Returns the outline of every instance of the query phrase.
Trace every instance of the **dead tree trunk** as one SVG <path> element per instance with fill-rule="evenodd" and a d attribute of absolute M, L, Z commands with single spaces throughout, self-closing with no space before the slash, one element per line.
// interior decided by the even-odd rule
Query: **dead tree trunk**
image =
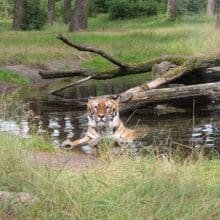
<path fill-rule="evenodd" d="M 74 31 L 79 31 L 86 30 L 87 28 L 88 12 L 89 0 L 76 0 L 76 6 L 73 15 L 71 19 L 71 22 L 69 27 L 69 31 L 73 32 Z"/>
<path fill-rule="evenodd" d="M 53 25 L 53 24 L 55 20 L 55 0 L 48 0 L 48 23 L 49 25 Z"/>
<path fill-rule="evenodd" d="M 13 27 L 14 30 L 18 30 L 22 29 L 23 21 L 25 13 L 25 0 L 15 0 L 14 9 Z"/>
<path fill-rule="evenodd" d="M 167 6 L 167 10 L 168 16 L 170 20 L 175 20 L 177 18 L 178 14 L 178 1 L 180 0 L 168 0 Z"/>
<path fill-rule="evenodd" d="M 217 13 L 216 22 L 216 29 L 220 31 L 220 0 L 216 0 L 216 15 Z"/>
<path fill-rule="evenodd" d="M 207 3 L 207 11 L 206 12 L 208 16 L 214 16 L 215 12 L 215 1 L 217 0 L 208 0 Z"/>
<path fill-rule="evenodd" d="M 66 24 L 70 22 L 71 18 L 71 13 L 72 1 L 70 0 L 63 0 L 63 20 L 65 24 L 66 22 Z"/>
<path fill-rule="evenodd" d="M 5 19 L 9 18 L 9 14 L 8 10 L 9 4 L 9 0 L 3 0 L 4 14 L 4 18 L 7 18 Z"/>

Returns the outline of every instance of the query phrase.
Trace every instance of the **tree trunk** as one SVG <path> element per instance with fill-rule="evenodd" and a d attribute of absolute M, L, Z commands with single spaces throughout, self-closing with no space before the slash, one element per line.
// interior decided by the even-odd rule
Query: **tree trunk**
<path fill-rule="evenodd" d="M 70 22 L 71 18 L 71 5 L 72 1 L 70 0 L 63 0 L 63 20 L 65 24 L 66 22 L 66 24 Z"/>
<path fill-rule="evenodd" d="M 220 0 L 216 0 L 216 11 L 217 15 L 216 22 L 216 29 L 219 30 L 220 30 Z"/>
<path fill-rule="evenodd" d="M 53 24 L 55 20 L 55 0 L 48 0 L 48 21 L 49 25 L 53 25 Z"/>
<path fill-rule="evenodd" d="M 215 0 L 208 0 L 207 3 L 207 15 L 210 16 L 214 16 L 215 12 Z"/>
<path fill-rule="evenodd" d="M 167 10 L 169 19 L 174 20 L 177 18 L 178 14 L 178 0 L 168 0 Z"/>
<path fill-rule="evenodd" d="M 25 0 L 15 0 L 14 9 L 13 27 L 14 30 L 20 30 L 22 28 L 24 16 L 25 14 Z"/>
<path fill-rule="evenodd" d="M 71 19 L 71 22 L 69 27 L 69 31 L 74 32 L 72 31 L 77 31 L 86 30 L 87 28 L 88 12 L 89 0 L 76 0 L 76 6 L 73 15 Z"/>
<path fill-rule="evenodd" d="M 9 0 L 3 0 L 4 14 L 4 18 L 6 18 L 6 20 L 9 16 L 8 8 L 9 4 Z"/>

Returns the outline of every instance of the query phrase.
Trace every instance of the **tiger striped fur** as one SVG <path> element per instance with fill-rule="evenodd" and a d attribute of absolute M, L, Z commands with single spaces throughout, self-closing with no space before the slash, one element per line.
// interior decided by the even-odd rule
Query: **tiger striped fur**
<path fill-rule="evenodd" d="M 135 135 L 133 130 L 126 128 L 121 120 L 120 121 L 119 115 L 118 104 L 115 100 L 111 99 L 103 98 L 95 98 L 89 100 L 87 104 L 88 122 L 88 129 L 84 137 L 80 139 L 73 141 L 64 141 L 61 146 L 68 149 L 72 149 L 78 146 L 83 146 L 96 147 L 104 137 L 112 140 L 120 146 L 123 144 L 132 144 Z"/>

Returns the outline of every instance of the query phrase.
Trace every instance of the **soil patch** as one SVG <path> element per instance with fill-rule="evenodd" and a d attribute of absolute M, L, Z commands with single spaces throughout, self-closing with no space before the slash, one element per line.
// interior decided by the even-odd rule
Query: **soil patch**
<path fill-rule="evenodd" d="M 15 72 L 30 81 L 30 83 L 35 84 L 48 84 L 53 81 L 56 80 L 60 80 L 58 79 L 42 79 L 40 75 L 39 76 L 39 71 L 44 69 L 38 67 L 25 65 L 26 64 L 7 64 L 9 65 L 2 66 L 1 69 L 3 70 L 7 70 Z M 45 68 L 49 71 L 70 70 L 76 70 L 80 68 L 80 61 L 78 60 L 58 60 L 56 61 L 50 61 L 47 66 L 49 67 Z"/>
<path fill-rule="evenodd" d="M 13 91 L 17 88 L 17 86 L 5 84 L 4 83 L 0 83 L 0 96 L 4 96 L 4 95 Z"/>
<path fill-rule="evenodd" d="M 36 153 L 31 153 L 30 156 L 31 161 L 53 168 L 58 169 L 62 168 L 66 168 L 69 170 L 75 171 L 79 171 L 95 167 L 99 162 L 97 157 L 89 155 L 85 155 L 80 153 L 58 153 L 38 152 L 34 152 Z"/>

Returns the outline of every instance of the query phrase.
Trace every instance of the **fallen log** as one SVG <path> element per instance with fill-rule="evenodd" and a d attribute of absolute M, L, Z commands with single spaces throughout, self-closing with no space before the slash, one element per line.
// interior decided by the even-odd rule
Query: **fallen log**
<path fill-rule="evenodd" d="M 209 83 L 193 85 L 188 86 L 184 86 L 169 88 L 154 89 L 150 90 L 141 91 L 136 94 L 135 99 L 134 97 L 128 101 L 124 102 L 123 97 L 119 95 L 117 98 L 119 100 L 120 112 L 127 112 L 132 111 L 141 107 L 142 107 L 147 104 L 153 105 L 164 103 L 168 103 L 172 101 L 176 100 L 180 101 L 181 99 L 188 98 L 209 97 L 211 98 L 212 102 L 214 102 L 220 99 L 220 82 L 216 82 L 218 83 Z"/>
<path fill-rule="evenodd" d="M 105 80 L 122 76 L 147 72 L 151 71 L 155 67 L 160 69 L 159 74 L 156 78 L 139 86 L 137 86 L 117 95 L 121 107 L 121 111 L 130 111 L 140 107 L 148 103 L 159 103 L 175 99 L 191 97 L 209 96 L 213 93 L 219 95 L 219 91 L 220 83 L 199 84 L 191 86 L 186 86 L 171 88 L 160 89 L 154 90 L 169 83 L 176 83 L 180 79 L 193 74 L 197 74 L 199 79 L 199 74 L 202 70 L 204 72 L 209 68 L 220 66 L 220 51 L 200 54 L 188 57 L 182 56 L 162 56 L 147 62 L 133 65 L 125 63 L 113 57 L 109 54 L 99 49 L 83 46 L 70 41 L 61 35 L 57 38 L 67 45 L 81 51 L 91 52 L 99 55 L 108 61 L 117 66 L 116 68 L 104 71 L 98 71 L 85 69 L 73 70 L 75 71 L 53 72 L 41 71 L 40 74 L 43 79 L 65 77 L 82 76 L 83 78 L 71 84 L 50 92 L 50 94 L 62 96 L 60 92 L 67 88 L 74 86 L 92 79 L 99 80 Z M 200 83 L 200 80 L 197 81 Z"/>

